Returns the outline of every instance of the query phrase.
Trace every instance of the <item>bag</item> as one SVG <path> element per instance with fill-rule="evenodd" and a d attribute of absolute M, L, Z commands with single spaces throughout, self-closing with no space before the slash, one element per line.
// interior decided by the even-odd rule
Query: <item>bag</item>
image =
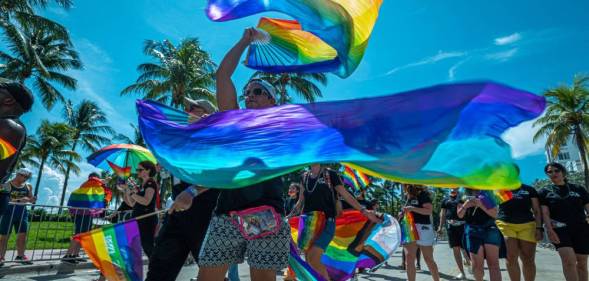
<path fill-rule="evenodd" d="M 264 205 L 257 207 L 251 208 L 239 211 L 233 211 L 229 213 L 233 223 L 239 230 L 243 237 L 247 240 L 252 240 L 274 234 L 279 232 L 281 225 L 281 216 L 270 206 Z"/>

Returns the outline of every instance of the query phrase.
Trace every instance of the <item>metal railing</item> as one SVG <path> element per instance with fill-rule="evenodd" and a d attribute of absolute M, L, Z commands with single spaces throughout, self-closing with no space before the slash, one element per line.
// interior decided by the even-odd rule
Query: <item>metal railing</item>
<path fill-rule="evenodd" d="M 31 262 L 61 260 L 66 253 L 70 245 L 71 237 L 73 237 L 76 226 L 81 230 L 86 231 L 105 225 L 131 219 L 131 211 L 120 212 L 108 209 L 71 208 L 64 206 L 57 206 L 15 203 L 9 203 L 7 210 L 0 218 L 0 255 L 6 263 L 22 262 L 14 259 L 19 255 L 18 248 L 24 243 L 24 254 Z M 80 249 L 80 254 L 83 258 L 86 254 Z"/>

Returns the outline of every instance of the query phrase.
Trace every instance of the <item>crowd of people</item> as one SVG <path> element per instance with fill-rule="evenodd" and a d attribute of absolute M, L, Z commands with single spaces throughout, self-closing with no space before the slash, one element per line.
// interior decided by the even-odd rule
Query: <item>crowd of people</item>
<path fill-rule="evenodd" d="M 320 164 L 312 164 L 302 176 L 301 182 L 291 183 L 286 199 L 283 195 L 281 178 L 277 177 L 239 189 L 212 189 L 177 181 L 173 188 L 173 202 L 164 221 L 158 231 L 158 218 L 152 215 L 158 208 L 159 182 L 155 179 L 160 167 L 146 160 L 134 168 L 140 183 L 129 182 L 118 184 L 117 188 L 123 193 L 124 204 L 138 220 L 142 248 L 149 260 L 146 280 L 156 281 L 175 280 L 188 256 L 192 254 L 199 267 L 197 280 L 239 280 L 236 266 L 247 259 L 250 269 L 250 278 L 255 281 L 276 280 L 276 274 L 288 266 L 290 231 L 286 217 L 300 215 L 303 220 L 321 216 L 323 223 L 320 233 L 308 233 L 304 235 L 315 235 L 309 245 L 299 245 L 309 265 L 328 281 L 330 276 L 320 259 L 335 234 L 335 220 L 344 208 L 357 210 L 373 223 L 382 221 L 375 210 L 375 202 L 367 201 L 364 192 L 355 197 L 346 190 L 338 172 Z M 536 245 L 546 235 L 556 248 L 561 260 L 564 277 L 566 281 L 587 281 L 587 256 L 589 252 L 589 195 L 584 188 L 567 182 L 567 170 L 559 163 L 550 163 L 543 169 L 553 184 L 539 191 L 525 185 L 513 191 L 513 199 L 492 208 L 483 203 L 475 190 L 466 188 L 463 193 L 453 189 L 443 202 L 438 230 L 434 228 L 432 199 L 426 187 L 412 184 L 403 185 L 405 203 L 400 215 L 412 213 L 419 239 L 403 245 L 404 260 L 403 265 L 409 281 L 416 280 L 416 264 L 420 252 L 434 281 L 440 280 L 440 273 L 434 255 L 435 234 L 447 231 L 448 241 L 460 273 L 456 278 L 464 279 L 470 269 L 475 280 L 483 280 L 485 261 L 491 281 L 501 281 L 500 258 L 507 257 L 507 270 L 511 281 L 535 281 L 536 268 L 534 260 Z M 17 155 L 0 161 L 1 203 L 0 242 L 5 242 L 12 228 L 17 234 L 18 259 L 25 262 L 24 239 L 27 229 L 26 208 L 7 204 L 9 200 L 14 203 L 34 203 L 35 199 L 26 181 L 32 174 L 27 170 L 19 170 L 11 181 L 5 181 L 13 168 Z M 255 37 L 255 29 L 246 29 L 242 37 L 224 57 L 216 73 L 216 92 L 218 109 L 208 101 L 187 99 L 184 110 L 193 122 L 217 111 L 238 110 L 238 93 L 231 78 L 243 53 Z M 17 118 L 30 109 L 33 101 L 29 91 L 18 83 L 2 83 L 0 87 L 0 133 L 20 149 L 26 138 L 26 131 Z M 242 89 L 246 109 L 261 109 L 276 106 L 276 89 L 267 81 L 251 78 Z M 81 216 L 75 227 L 76 234 L 90 229 L 92 221 Z M 79 245 L 72 244 L 63 260 L 68 261 L 78 258 Z M 287 272 L 284 280 L 294 280 L 293 272 Z M 0 255 L 5 252 L 4 243 L 0 243 Z M 257 222 L 255 231 L 250 231 L 253 220 Z M 97 178 L 97 174 L 91 174 L 88 179 Z"/>

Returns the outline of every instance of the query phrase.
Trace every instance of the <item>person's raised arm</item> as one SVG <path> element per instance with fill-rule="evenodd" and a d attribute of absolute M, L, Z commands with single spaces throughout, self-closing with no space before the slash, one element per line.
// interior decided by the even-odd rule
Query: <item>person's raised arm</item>
<path fill-rule="evenodd" d="M 237 96 L 236 88 L 231 78 L 236 69 L 242 54 L 252 41 L 256 32 L 254 28 L 249 28 L 244 31 L 244 33 L 242 37 L 224 57 L 216 72 L 216 94 L 218 106 L 220 111 L 238 109 Z"/>

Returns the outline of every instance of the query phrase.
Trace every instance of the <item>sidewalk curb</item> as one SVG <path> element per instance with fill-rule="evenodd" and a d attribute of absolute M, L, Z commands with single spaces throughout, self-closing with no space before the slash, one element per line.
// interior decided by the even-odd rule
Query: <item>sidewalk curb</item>
<path fill-rule="evenodd" d="M 51 263 L 36 265 L 20 266 L 16 266 L 8 268 L 0 268 L 0 276 L 5 277 L 3 276 L 11 275 L 27 273 L 39 273 L 50 271 L 57 271 L 57 274 L 65 274 L 72 273 L 76 270 L 85 269 L 90 269 L 95 267 L 91 262 L 86 262 L 80 263 L 76 265 L 67 264 L 60 262 L 58 263 Z"/>

